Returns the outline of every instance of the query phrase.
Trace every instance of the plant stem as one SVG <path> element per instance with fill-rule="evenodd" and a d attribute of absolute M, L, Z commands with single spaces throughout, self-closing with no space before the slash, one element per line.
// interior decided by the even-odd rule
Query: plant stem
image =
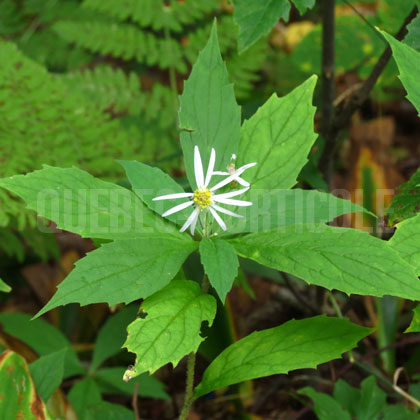
<path fill-rule="evenodd" d="M 323 0 L 322 19 L 322 74 L 321 78 L 322 82 L 322 123 L 321 128 L 322 136 L 325 142 L 324 151 L 320 161 L 320 168 L 328 185 L 331 183 L 332 167 L 332 161 L 331 157 L 335 146 L 335 137 L 332 129 L 335 111 L 334 105 L 335 87 L 335 0 Z"/>
<path fill-rule="evenodd" d="M 203 278 L 201 287 L 204 294 L 208 293 L 209 285 L 209 280 L 207 275 L 205 274 L 203 277 Z"/>
<path fill-rule="evenodd" d="M 186 420 L 188 417 L 193 400 L 194 382 L 194 374 L 195 368 L 196 354 L 191 352 L 188 357 L 187 368 L 187 376 L 186 391 L 184 405 L 180 415 L 179 420 Z"/>
<path fill-rule="evenodd" d="M 344 318 L 341 309 L 336 300 L 332 292 L 330 291 L 328 291 L 328 293 L 329 297 L 334 309 L 336 312 L 339 318 L 342 319 Z M 354 363 L 355 361 L 354 355 L 352 350 L 349 350 L 348 355 L 349 353 L 349 356 L 350 362 Z"/>
<path fill-rule="evenodd" d="M 194 399 L 193 393 L 194 389 L 194 377 L 196 357 L 196 353 L 190 353 L 188 357 L 187 368 L 186 390 L 184 404 L 180 415 L 179 420 L 186 420 L 187 418 Z M 204 273 L 201 286 L 203 293 L 208 293 L 209 285 L 209 281 L 208 276 Z"/>
<path fill-rule="evenodd" d="M 328 293 L 329 297 L 334 309 L 336 312 L 339 318 L 343 319 L 343 315 L 341 309 L 338 304 L 334 296 L 331 291 L 328 291 Z"/>
<path fill-rule="evenodd" d="M 132 399 L 132 404 L 134 411 L 135 416 L 135 420 L 141 420 L 140 417 L 138 403 L 138 383 L 136 383 L 134 389 L 134 391 Z"/>

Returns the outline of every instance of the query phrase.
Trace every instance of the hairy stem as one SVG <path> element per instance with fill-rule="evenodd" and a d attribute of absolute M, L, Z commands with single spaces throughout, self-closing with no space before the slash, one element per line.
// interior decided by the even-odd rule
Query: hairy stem
<path fill-rule="evenodd" d="M 135 416 L 135 420 L 141 420 L 140 417 L 138 403 L 138 383 L 136 383 L 134 387 L 134 390 L 132 400 L 132 404 L 134 411 Z"/>
<path fill-rule="evenodd" d="M 203 277 L 202 283 L 201 286 L 203 293 L 208 293 L 209 287 L 209 280 L 207 275 L 205 274 Z"/>
<path fill-rule="evenodd" d="M 184 404 L 180 415 L 179 420 L 186 420 L 190 411 L 194 398 L 193 394 L 194 392 L 194 377 L 196 357 L 196 353 L 190 353 L 188 357 L 187 368 L 186 390 Z M 201 286 L 203 293 L 208 293 L 209 285 L 209 281 L 208 276 L 204 273 Z"/>
<path fill-rule="evenodd" d="M 187 368 L 187 376 L 186 391 L 184 404 L 180 415 L 179 420 L 186 420 L 188 417 L 193 400 L 194 382 L 194 373 L 195 369 L 196 353 L 190 353 L 188 357 Z"/>

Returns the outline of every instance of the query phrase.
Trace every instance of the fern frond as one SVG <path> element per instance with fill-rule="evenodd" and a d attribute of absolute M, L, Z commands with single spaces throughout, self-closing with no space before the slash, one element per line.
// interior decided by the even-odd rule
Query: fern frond
<path fill-rule="evenodd" d="M 85 0 L 83 6 L 87 8 L 102 12 L 122 22 L 129 20 L 133 21 L 143 28 L 148 28 L 157 31 L 167 28 L 172 32 L 183 32 L 183 25 L 188 25 L 194 23 L 198 20 L 202 19 L 219 7 L 220 0 L 207 0 L 203 1 L 191 0 L 187 0 L 183 1 L 175 0 L 166 1 L 162 0 L 125 0 L 123 7 L 120 0 Z"/>
<path fill-rule="evenodd" d="M 235 95 L 238 100 L 242 100 L 246 98 L 251 94 L 255 84 L 260 78 L 259 72 L 263 65 L 267 57 L 268 51 L 268 47 L 265 41 L 261 40 L 256 43 L 240 55 L 234 54 L 227 59 L 227 66 L 230 78 L 234 85 Z"/>
<path fill-rule="evenodd" d="M 78 46 L 84 47 L 90 51 L 104 55 L 108 55 L 128 61 L 132 60 L 152 66 L 159 65 L 163 70 L 173 65 L 181 73 L 185 73 L 187 69 L 185 63 L 182 59 L 182 53 L 180 44 L 174 39 L 157 38 L 154 34 L 140 30 L 131 24 L 96 22 L 59 21 L 53 26 L 54 30 L 61 36 L 69 42 L 73 42 Z"/>
<path fill-rule="evenodd" d="M 78 20 L 78 21 L 82 20 L 99 19 L 101 16 L 91 10 L 81 7 L 80 1 L 76 0 L 24 0 L 22 6 L 22 13 L 26 16 L 36 16 L 37 22 L 44 24 L 64 19 Z"/>
<path fill-rule="evenodd" d="M 8 98 L 0 103 L 0 112 L 2 119 L 0 126 L 0 177 L 10 176 L 17 173 L 25 173 L 39 168 L 44 164 L 67 167 L 75 165 L 103 178 L 115 180 L 124 173 L 115 163 L 115 159 L 136 159 L 143 160 L 143 152 L 150 160 L 174 153 L 179 146 L 171 133 L 157 127 L 156 120 L 150 123 L 134 119 L 128 124 L 120 120 L 114 119 L 78 90 L 70 88 L 59 76 L 50 74 L 41 66 L 24 56 L 13 43 L 1 42 L 0 47 L 0 98 Z M 37 220 L 25 211 L 21 201 L 1 189 L 0 198 L 2 204 L 0 212 L 0 225 L 4 226 L 16 217 L 19 231 L 31 225 Z"/>
<path fill-rule="evenodd" d="M 63 39 L 57 36 L 49 27 L 45 27 L 42 31 L 34 32 L 28 39 L 24 38 L 20 38 L 16 42 L 20 49 L 29 57 L 41 64 L 48 67 L 51 70 L 56 71 L 71 70 L 87 64 L 92 60 L 92 55 L 85 49 L 75 47 Z"/>
<path fill-rule="evenodd" d="M 174 105 L 174 92 L 167 86 L 155 83 L 149 91 L 142 90 L 138 75 L 133 72 L 126 74 L 120 69 L 114 69 L 109 66 L 100 66 L 92 70 L 87 70 L 79 72 L 68 73 L 62 77 L 63 81 L 68 85 L 70 89 L 78 91 L 85 96 L 87 100 L 94 104 L 102 110 L 109 111 L 113 114 L 129 114 L 134 116 L 141 113 L 147 122 L 157 124 L 162 130 L 174 130 L 176 127 L 176 119 L 177 111 Z"/>
<path fill-rule="evenodd" d="M 177 105 L 174 101 L 174 92 L 168 87 L 155 82 L 151 91 L 146 96 L 143 112 L 147 121 L 150 122 L 158 118 L 160 122 L 160 126 L 164 129 L 173 129 L 177 127 Z"/>
<path fill-rule="evenodd" d="M 145 99 L 140 89 L 140 84 L 138 76 L 132 72 L 127 75 L 119 68 L 115 69 L 109 66 L 99 66 L 92 70 L 88 70 L 69 73 L 62 76 L 63 80 L 72 89 L 79 90 L 87 99 L 98 106 L 98 108 L 105 110 L 110 110 L 115 113 L 127 112 L 131 114 L 136 114 L 140 113 L 144 106 Z"/>

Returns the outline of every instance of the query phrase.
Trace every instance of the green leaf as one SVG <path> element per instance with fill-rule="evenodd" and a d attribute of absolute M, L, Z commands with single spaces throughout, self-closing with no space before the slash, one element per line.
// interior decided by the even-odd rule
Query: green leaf
<path fill-rule="evenodd" d="M 408 45 L 412 48 L 419 52 L 420 52 L 420 14 L 418 14 L 411 22 L 407 27 L 408 33 L 404 40 L 404 43 Z"/>
<path fill-rule="evenodd" d="M 339 379 L 335 384 L 333 396 L 340 404 L 345 410 L 347 410 L 352 417 L 357 418 L 359 410 L 359 405 L 361 397 L 361 393 L 359 389 L 353 387 L 343 380 Z"/>
<path fill-rule="evenodd" d="M 379 415 L 385 406 L 386 404 L 386 393 L 382 389 L 378 387 L 375 377 L 371 376 L 363 381 L 361 385 L 361 399 L 357 419 L 360 420 L 377 420 Z"/>
<path fill-rule="evenodd" d="M 330 290 L 335 289 L 342 291 L 348 294 L 356 294 L 378 296 L 389 295 L 402 297 L 413 300 L 420 299 L 420 283 L 412 267 L 401 258 L 386 242 L 355 229 L 338 228 L 324 225 L 297 225 L 286 227 L 281 229 L 252 234 L 230 241 L 236 249 L 240 256 L 251 259 L 259 263 L 294 275 L 303 279 L 308 283 L 322 286 Z"/>
<path fill-rule="evenodd" d="M 386 394 L 377 386 L 375 377 L 371 376 L 362 381 L 361 390 L 354 388 L 342 380 L 337 381 L 334 390 L 334 398 L 340 403 L 342 407 L 348 411 L 352 418 L 360 420 L 377 420 L 379 415 L 386 404 Z"/>
<path fill-rule="evenodd" d="M 216 300 L 210 295 L 203 294 L 198 284 L 191 281 L 178 281 L 172 282 L 162 290 L 151 296 L 143 302 L 141 309 L 148 314 L 144 319 L 139 318 L 128 326 L 128 337 L 124 347 L 136 354 L 136 364 L 128 369 L 124 375 L 124 380 L 128 380 L 144 372 L 152 373 L 165 364 L 170 363 L 175 367 L 182 357 L 192 352 L 196 352 L 200 343 L 205 339 L 200 336 L 201 323 L 206 320 L 211 325 L 216 313 Z"/>
<path fill-rule="evenodd" d="M 331 318 L 322 315 L 316 317 L 300 320 L 291 320 L 277 327 L 253 333 L 229 346 L 211 363 L 204 373 L 202 381 L 195 390 L 195 395 L 198 397 L 219 388 L 244 381 L 275 374 L 286 373 L 294 369 L 313 368 L 320 364 L 340 357 L 342 353 L 355 347 L 358 341 L 369 334 L 373 330 L 352 324 L 347 319 Z"/>
<path fill-rule="evenodd" d="M 152 167 L 148 165 L 135 161 L 118 161 L 124 168 L 134 191 L 149 208 L 160 215 L 175 205 L 183 201 L 165 200 L 153 201 L 153 198 L 162 195 L 185 192 L 181 186 L 168 175 L 156 167 Z M 190 214 L 192 210 L 190 208 L 165 217 L 169 220 L 183 224 Z"/>
<path fill-rule="evenodd" d="M 393 197 L 390 208 L 387 211 L 387 215 L 389 219 L 388 225 L 392 226 L 399 222 L 409 218 L 414 217 L 419 210 L 420 194 L 420 190 L 419 186 L 420 182 L 420 167 L 408 181 L 397 188 L 397 194 Z"/>
<path fill-rule="evenodd" d="M 11 350 L 8 350 L 0 355 L 0 388 L 1 392 L 0 419 L 20 419 L 31 420 L 51 420 L 44 403 L 38 395 L 35 389 L 32 379 L 30 375 L 28 366 L 24 358 Z"/>
<path fill-rule="evenodd" d="M 21 313 L 4 313 L 0 315 L 0 321 L 3 330 L 7 333 L 16 337 L 30 346 L 36 352 L 41 356 L 44 356 L 59 351 L 64 348 L 67 349 L 65 357 L 64 378 L 85 372 L 77 356 L 68 339 L 63 333 L 47 322 L 42 319 L 31 320 L 31 316 Z"/>
<path fill-rule="evenodd" d="M 293 0 L 293 2 L 296 7 L 299 11 L 302 16 L 306 11 L 308 9 L 312 8 L 315 4 L 315 0 Z"/>
<path fill-rule="evenodd" d="M 397 225 L 397 230 L 388 242 L 391 247 L 399 253 L 402 258 L 415 268 L 416 275 L 420 275 L 420 214 L 418 214 L 414 217 L 406 220 L 398 224 Z"/>
<path fill-rule="evenodd" d="M 185 235 L 181 238 L 162 233 L 163 234 L 144 234 L 130 240 L 121 240 L 105 244 L 76 263 L 74 269 L 58 287 L 57 292 L 42 310 L 36 315 L 37 317 L 58 306 L 76 302 L 83 306 L 87 304 L 105 302 L 111 306 L 120 303 L 127 304 L 139 298 L 146 298 L 164 287 L 177 273 L 188 256 L 197 248 L 198 244 Z"/>
<path fill-rule="evenodd" d="M 298 175 L 303 167 L 308 162 L 307 156 L 317 136 L 314 132 L 314 119 L 315 109 L 312 105 L 312 98 L 317 79 L 315 75 L 287 95 L 280 98 L 274 93 L 266 102 L 253 116 L 242 125 L 241 134 L 241 140 L 238 153 L 238 166 L 251 162 L 257 162 L 256 166 L 248 169 L 244 178 L 251 183 L 253 189 L 288 189 L 294 186 Z"/>
<path fill-rule="evenodd" d="M 131 396 L 134 394 L 136 382 L 138 385 L 138 395 L 146 397 L 164 399 L 170 399 L 169 395 L 164 390 L 164 385 L 154 377 L 145 373 L 128 382 L 123 381 L 123 376 L 126 369 L 125 367 L 111 367 L 101 369 L 96 372 L 95 377 L 97 380 L 97 384 L 100 386 L 101 392 L 115 394 L 121 394 Z"/>
<path fill-rule="evenodd" d="M 3 292 L 8 293 L 12 290 L 11 287 L 7 284 L 0 278 L 0 292 Z"/>
<path fill-rule="evenodd" d="M 238 41 L 238 51 L 241 53 L 252 45 L 262 36 L 268 34 L 280 18 L 288 22 L 290 10 L 290 5 L 289 0 L 234 0 L 234 20 L 239 25 L 240 31 Z M 312 8 L 315 4 L 315 0 L 291 0 L 302 16 L 308 8 Z"/>
<path fill-rule="evenodd" d="M 77 415 L 79 419 L 84 419 L 88 410 L 90 406 L 94 406 L 102 401 L 100 391 L 94 379 L 89 377 L 85 377 L 74 385 L 71 389 L 68 395 L 68 398 Z"/>
<path fill-rule="evenodd" d="M 196 144 L 199 148 L 204 168 L 207 169 L 212 146 L 216 151 L 216 161 L 215 170 L 224 171 L 229 163 L 232 154 L 236 154 L 240 137 L 240 124 L 241 120 L 240 109 L 236 102 L 233 87 L 229 82 L 226 66 L 221 56 L 218 42 L 216 20 L 206 47 L 201 51 L 188 79 L 184 84 L 184 90 L 180 100 L 179 121 L 181 132 L 180 137 L 187 174 L 191 187 L 196 187 L 193 160 L 193 149 Z"/>
<path fill-rule="evenodd" d="M 278 20 L 282 18 L 287 21 L 290 10 L 290 4 L 288 0 L 234 0 L 234 20 L 240 26 L 240 31 L 238 41 L 238 51 L 242 52 L 256 42 L 262 36 L 269 33 Z"/>
<path fill-rule="evenodd" d="M 203 266 L 211 284 L 215 289 L 221 300 L 224 304 L 227 293 L 231 290 L 234 281 L 238 273 L 239 262 L 234 248 L 227 242 L 221 239 L 212 239 L 204 237 L 200 243 L 200 255 Z"/>
<path fill-rule="evenodd" d="M 105 420 L 103 419 L 112 420 L 136 420 L 133 412 L 127 408 L 119 404 L 114 404 L 106 401 L 102 401 L 98 403 L 90 406 L 86 409 L 84 420 Z"/>
<path fill-rule="evenodd" d="M 305 387 L 297 392 L 300 394 L 305 395 L 312 399 L 314 403 L 314 410 L 319 420 L 351 420 L 350 414 L 341 407 L 339 403 L 333 398 L 327 394 L 315 391 L 312 387 Z"/>
<path fill-rule="evenodd" d="M 400 73 L 399 77 L 407 92 L 407 98 L 415 107 L 420 115 L 420 53 L 404 43 L 398 41 L 393 37 L 385 32 L 381 32 L 390 45 L 393 53 L 393 57 L 397 64 Z"/>
<path fill-rule="evenodd" d="M 0 185 L 24 199 L 28 208 L 36 211 L 39 215 L 55 222 L 59 228 L 79 234 L 84 237 L 92 237 L 108 239 L 131 238 L 142 232 L 165 231 L 178 234 L 176 227 L 159 218 L 142 203 L 137 196 L 127 189 L 94 177 L 88 173 L 76 168 L 56 168 L 45 165 L 43 169 L 35 171 L 26 175 L 18 175 L 7 178 L 0 179 Z"/>
<path fill-rule="evenodd" d="M 121 351 L 121 348 L 126 338 L 126 327 L 135 319 L 138 312 L 138 305 L 133 304 L 126 307 L 114 315 L 108 318 L 107 320 L 100 330 L 96 339 L 95 347 L 93 353 L 90 371 L 96 370 L 105 360 Z"/>
<path fill-rule="evenodd" d="M 258 232 L 291 225 L 324 223 L 344 214 L 356 212 L 364 212 L 370 214 L 366 209 L 348 200 L 343 200 L 332 195 L 314 190 L 303 190 L 299 189 L 285 190 L 255 190 L 252 188 L 248 198 L 254 205 L 240 208 L 237 213 L 245 217 L 242 218 L 231 218 L 230 224 L 232 225 L 227 234 L 242 232 Z"/>
<path fill-rule="evenodd" d="M 383 411 L 383 416 L 381 420 L 420 420 L 420 414 L 415 413 L 400 403 L 396 405 L 390 405 L 386 407 Z"/>
<path fill-rule="evenodd" d="M 417 305 L 414 309 L 413 311 L 414 313 L 412 321 L 410 325 L 406 331 L 405 330 L 406 333 L 411 332 L 420 332 L 420 305 Z"/>
<path fill-rule="evenodd" d="M 41 357 L 29 366 L 32 378 L 33 378 L 37 392 L 44 401 L 48 400 L 54 392 L 60 385 L 62 381 L 64 372 L 64 364 L 67 348 L 64 348 L 58 351 Z"/>

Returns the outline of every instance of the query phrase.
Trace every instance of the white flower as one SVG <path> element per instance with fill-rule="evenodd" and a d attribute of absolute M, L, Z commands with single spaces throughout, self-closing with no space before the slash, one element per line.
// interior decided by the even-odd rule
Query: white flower
<path fill-rule="evenodd" d="M 249 189 L 249 183 L 247 183 L 247 187 L 243 189 L 220 194 L 214 194 L 215 191 L 225 186 L 236 179 L 247 169 L 257 164 L 253 163 L 244 166 L 235 171 L 235 173 L 229 176 L 209 189 L 209 185 L 213 174 L 218 173 L 213 171 L 215 165 L 216 151 L 212 148 L 207 172 L 205 178 L 199 149 L 195 145 L 194 152 L 194 169 L 197 188 L 193 193 L 178 193 L 161 196 L 153 198 L 154 201 L 160 200 L 184 198 L 189 198 L 189 201 L 179 204 L 163 213 L 162 216 L 165 217 L 180 211 L 193 205 L 194 209 L 179 232 L 184 232 L 189 226 L 193 236 L 195 229 L 201 211 L 209 211 L 219 225 L 224 231 L 228 228 L 218 213 L 219 212 L 235 217 L 243 217 L 218 205 L 217 203 L 236 206 L 251 206 L 253 202 L 231 199 L 245 192 Z"/>
<path fill-rule="evenodd" d="M 222 175 L 235 176 L 234 181 L 236 181 L 243 186 L 248 187 L 250 186 L 250 184 L 239 176 L 247 169 L 255 165 L 255 163 L 247 164 L 237 169 L 236 170 L 234 161 L 236 160 L 236 156 L 234 153 L 231 158 L 231 161 L 227 167 L 228 172 L 216 171 L 213 172 L 213 175 Z"/>

